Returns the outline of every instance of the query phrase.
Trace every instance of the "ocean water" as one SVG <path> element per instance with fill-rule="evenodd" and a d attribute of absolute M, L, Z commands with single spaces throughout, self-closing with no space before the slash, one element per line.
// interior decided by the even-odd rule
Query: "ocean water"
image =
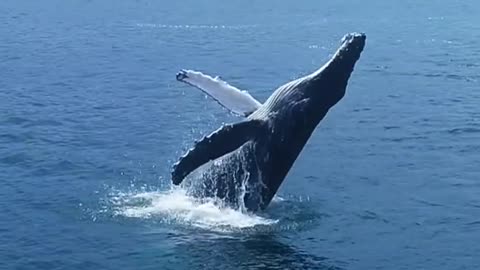
<path fill-rule="evenodd" d="M 1 0 L 0 9 L 0 269 L 437 269 L 480 269 L 480 16 L 480 2 L 472 0 L 460 1 L 311 1 L 234 1 L 70 0 Z M 336 49 L 343 35 L 354 30 L 367 33 L 367 46 L 351 78 L 345 98 L 331 110 L 315 132 L 268 209 L 255 215 L 218 207 L 211 200 L 200 203 L 185 195 L 184 190 L 170 186 L 169 172 L 172 164 L 195 140 L 225 123 L 239 120 L 197 90 L 175 81 L 175 73 L 184 67 L 220 77 L 264 101 L 277 86 L 320 67 Z"/>

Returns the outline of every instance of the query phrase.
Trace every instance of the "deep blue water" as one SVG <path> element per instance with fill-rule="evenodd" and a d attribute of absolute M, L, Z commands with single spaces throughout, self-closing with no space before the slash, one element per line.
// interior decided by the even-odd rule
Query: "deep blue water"
<path fill-rule="evenodd" d="M 0 257 L 0 269 L 456 269 L 480 269 L 480 67 L 480 3 L 474 0 L 460 1 L 223 1 L 71 0 L 4 0 L 0 1 Z M 194 140 L 216 129 L 221 123 L 240 120 L 195 89 L 175 81 L 175 72 L 184 67 L 219 76 L 263 101 L 280 84 L 318 68 L 333 53 L 343 35 L 354 30 L 367 33 L 367 46 L 350 80 L 345 98 L 333 108 L 317 129 L 282 186 L 277 197 L 265 212 L 254 215 L 195 202 L 170 185 L 169 172 L 172 164 Z"/>

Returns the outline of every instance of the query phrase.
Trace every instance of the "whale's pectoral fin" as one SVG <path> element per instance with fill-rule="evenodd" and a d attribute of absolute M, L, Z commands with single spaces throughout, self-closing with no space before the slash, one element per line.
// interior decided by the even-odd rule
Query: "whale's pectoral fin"
<path fill-rule="evenodd" d="M 189 150 L 178 162 L 174 164 L 172 174 L 172 182 L 176 185 L 180 184 L 186 176 L 202 165 L 235 150 L 241 146 L 247 141 L 256 137 L 261 133 L 265 124 L 264 120 L 250 120 L 234 124 L 225 125 L 208 136 L 196 143 L 194 147 Z"/>
<path fill-rule="evenodd" d="M 182 70 L 175 75 L 177 80 L 191 85 L 199 89 L 214 99 L 224 107 L 236 114 L 244 116 L 247 116 L 259 108 L 262 105 L 246 91 L 241 90 L 231 85 L 217 77 L 214 78 L 210 76 L 197 71 L 189 70 Z"/>

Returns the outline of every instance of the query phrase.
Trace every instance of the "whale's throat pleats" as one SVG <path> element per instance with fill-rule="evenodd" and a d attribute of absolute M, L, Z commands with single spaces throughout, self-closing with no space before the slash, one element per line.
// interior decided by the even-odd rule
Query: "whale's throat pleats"
<path fill-rule="evenodd" d="M 253 119 L 233 124 L 225 125 L 199 141 L 174 165 L 172 173 L 172 182 L 176 185 L 180 184 L 186 176 L 202 165 L 212 160 L 214 160 L 241 147 L 246 142 L 254 139 L 263 134 L 265 129 L 266 123 L 264 120 Z"/>

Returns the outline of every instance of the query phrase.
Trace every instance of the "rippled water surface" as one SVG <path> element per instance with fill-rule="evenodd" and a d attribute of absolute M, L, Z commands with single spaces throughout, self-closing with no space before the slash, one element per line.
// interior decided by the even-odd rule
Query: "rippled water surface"
<path fill-rule="evenodd" d="M 396 269 L 480 269 L 480 43 L 480 3 L 476 1 L 226 1 L 120 1 L 1 0 L 0 5 L 0 208 L 0 269 Z M 331 111 L 317 129 L 266 212 L 250 214 L 215 206 L 215 201 L 197 201 L 185 195 L 184 189 L 170 187 L 169 167 L 192 142 L 226 122 L 239 121 L 199 91 L 175 81 L 175 72 L 184 67 L 219 76 L 263 101 L 280 84 L 318 68 L 333 53 L 343 35 L 356 30 L 367 33 L 367 46 L 352 76 L 345 98 Z"/>

